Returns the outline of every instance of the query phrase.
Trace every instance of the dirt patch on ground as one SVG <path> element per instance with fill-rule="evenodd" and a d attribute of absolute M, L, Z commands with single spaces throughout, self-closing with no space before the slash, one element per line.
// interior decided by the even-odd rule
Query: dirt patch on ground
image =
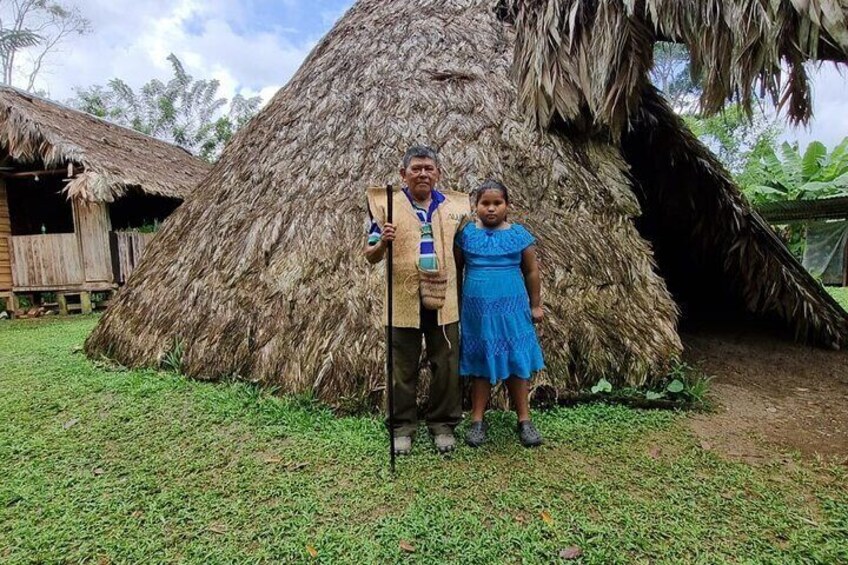
<path fill-rule="evenodd" d="M 683 333 L 687 361 L 698 364 L 708 375 L 715 377 L 711 390 L 716 412 L 694 416 L 691 421 L 692 428 L 707 449 L 714 449 L 732 458 L 751 462 L 774 461 L 795 450 L 805 455 L 818 455 L 841 458 L 848 457 L 848 351 L 838 352 L 807 347 L 761 329 L 714 327 Z"/>

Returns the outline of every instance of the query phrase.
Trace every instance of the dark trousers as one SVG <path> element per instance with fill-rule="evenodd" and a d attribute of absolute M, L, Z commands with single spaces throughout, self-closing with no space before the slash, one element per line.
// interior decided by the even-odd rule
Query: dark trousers
<path fill-rule="evenodd" d="M 429 392 L 429 399 L 425 414 L 428 427 L 432 434 L 450 433 L 461 420 L 461 390 L 459 378 L 459 332 L 458 323 L 439 326 L 437 322 L 437 312 L 421 307 L 421 328 L 392 328 L 394 361 L 393 366 L 394 375 L 395 429 L 398 435 L 414 435 L 418 425 L 418 416 L 416 398 L 423 337 L 426 344 L 427 360 L 430 365 L 432 375 Z"/>

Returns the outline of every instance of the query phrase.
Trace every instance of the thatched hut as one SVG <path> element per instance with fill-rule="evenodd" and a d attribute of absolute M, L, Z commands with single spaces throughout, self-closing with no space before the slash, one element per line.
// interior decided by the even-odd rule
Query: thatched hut
<path fill-rule="evenodd" d="M 500 177 L 514 190 L 516 215 L 538 236 L 548 317 L 541 331 L 549 369 L 537 382 L 550 391 L 563 391 L 591 384 L 601 377 L 638 386 L 665 372 L 682 347 L 677 331 L 681 306 L 688 317 L 721 310 L 726 316 L 761 316 L 796 332 L 798 338 L 837 348 L 848 343 L 848 317 L 786 252 L 767 226 L 750 209 L 722 166 L 686 129 L 644 77 L 638 97 L 628 98 L 626 118 L 618 136 L 609 128 L 580 127 L 565 114 L 537 128 L 526 116 L 511 72 L 517 30 L 498 18 L 489 0 L 359 0 L 316 47 L 293 78 L 234 140 L 196 192 L 204 197 L 188 200 L 177 212 L 86 343 L 88 355 L 107 354 L 128 366 L 151 365 L 175 348 L 183 352 L 182 370 L 197 378 L 235 377 L 277 386 L 283 392 L 310 392 L 335 405 L 379 398 L 383 379 L 383 347 L 380 323 L 383 271 L 367 267 L 362 256 L 366 186 L 395 181 L 401 152 L 413 142 L 427 142 L 442 150 L 444 185 L 467 192 L 486 176 Z"/>
<path fill-rule="evenodd" d="M 9 310 L 16 311 L 16 296 L 43 292 L 56 293 L 60 309 L 67 310 L 69 296 L 78 296 L 78 309 L 90 310 L 90 292 L 110 291 L 126 280 L 153 234 L 134 232 L 130 229 L 164 220 L 182 201 L 208 170 L 209 166 L 180 148 L 13 88 L 0 86 L 0 298 L 5 297 Z"/>

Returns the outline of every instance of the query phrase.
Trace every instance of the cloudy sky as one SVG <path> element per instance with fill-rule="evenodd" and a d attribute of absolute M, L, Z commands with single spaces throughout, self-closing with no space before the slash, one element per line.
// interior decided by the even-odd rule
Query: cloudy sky
<path fill-rule="evenodd" d="M 350 6 L 354 0 L 66 0 L 70 4 L 77 4 L 95 29 L 91 35 L 69 41 L 44 74 L 39 86 L 56 99 L 65 100 L 73 96 L 73 87 L 104 83 L 117 76 L 136 88 L 154 77 L 165 79 L 171 75 L 166 58 L 173 51 L 196 78 L 218 78 L 222 83 L 221 94 L 229 97 L 236 92 L 259 94 L 266 100 L 288 80 L 317 41 Z M 828 66 L 813 72 L 816 118 L 807 129 L 787 129 L 785 137 L 805 145 L 810 139 L 819 139 L 832 147 L 848 134 L 848 76 Z"/>

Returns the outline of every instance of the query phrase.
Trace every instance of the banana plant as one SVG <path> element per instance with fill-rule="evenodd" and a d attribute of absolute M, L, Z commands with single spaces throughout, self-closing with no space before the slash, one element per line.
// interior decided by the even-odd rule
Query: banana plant
<path fill-rule="evenodd" d="M 779 201 L 808 200 L 840 196 L 848 196 L 848 138 L 846 138 L 830 153 L 821 142 L 815 141 L 809 144 L 803 156 L 796 144 L 783 143 L 779 148 L 779 153 L 772 148 L 767 148 L 757 161 L 753 162 L 744 176 L 743 189 L 749 199 L 755 205 Z"/>

